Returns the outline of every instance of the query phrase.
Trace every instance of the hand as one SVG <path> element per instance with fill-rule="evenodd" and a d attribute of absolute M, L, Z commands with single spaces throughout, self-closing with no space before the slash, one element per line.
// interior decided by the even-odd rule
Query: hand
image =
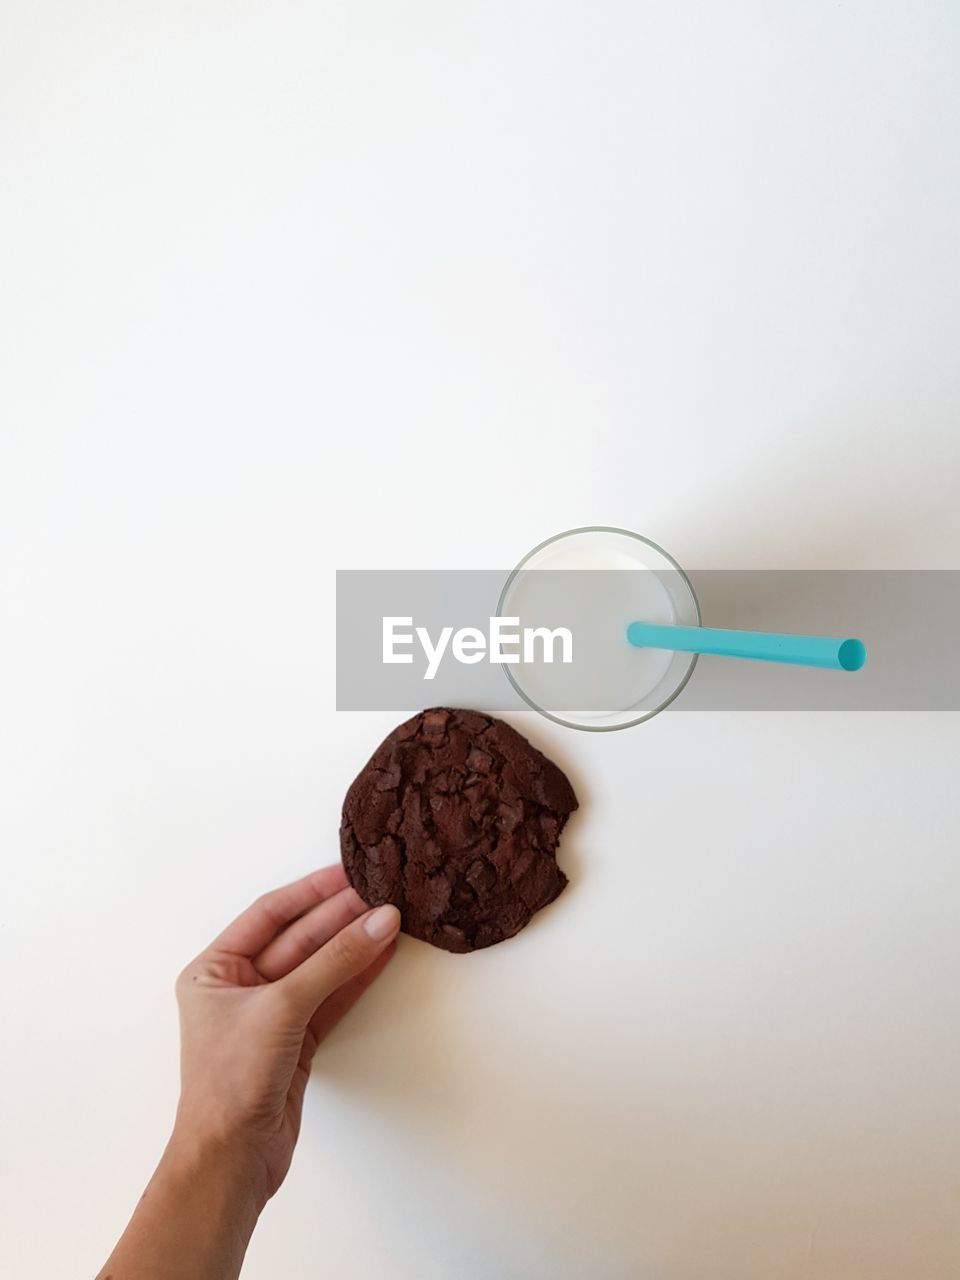
<path fill-rule="evenodd" d="M 273 1195 L 287 1173 L 298 1134 L 305 1088 L 315 1050 L 327 1033 L 370 985 L 392 956 L 401 919 L 397 908 L 388 905 L 369 911 L 337 864 L 261 897 L 182 971 L 176 984 L 181 1026 L 181 1096 L 172 1144 L 184 1141 L 192 1150 L 209 1146 L 226 1151 L 234 1160 L 252 1162 L 254 1173 L 262 1178 L 263 1199 Z"/>
<path fill-rule="evenodd" d="M 288 1170 L 297 1138 L 309 1066 L 320 1041 L 369 986 L 391 957 L 401 918 L 395 907 L 386 905 L 370 911 L 348 884 L 341 866 L 321 870 L 259 899 L 183 970 L 176 984 L 181 1017 L 181 1095 L 174 1131 L 159 1164 L 126 1229 L 99 1276 L 107 1280 L 237 1280 L 248 1243 L 263 1204 L 276 1191 Z"/>

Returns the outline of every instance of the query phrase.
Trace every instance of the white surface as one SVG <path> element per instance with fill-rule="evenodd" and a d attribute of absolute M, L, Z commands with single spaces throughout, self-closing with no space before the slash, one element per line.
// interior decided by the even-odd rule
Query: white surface
<path fill-rule="evenodd" d="M 177 1089 L 173 975 L 225 920 L 262 889 L 334 858 L 341 793 L 392 718 L 333 711 L 333 569 L 508 564 L 551 532 L 591 521 L 637 528 L 691 566 L 958 567 L 958 19 L 955 4 L 798 4 L 48 3 L 3 10 L 0 244 L 0 697 L 2 1099 L 0 1273 L 57 1280 L 95 1272 L 127 1217 L 167 1134 Z M 517 722 L 570 769 L 584 804 L 562 848 L 572 888 L 519 939 L 474 957 L 452 957 L 412 943 L 322 1054 L 293 1171 L 253 1238 L 247 1280 L 563 1278 L 941 1280 L 958 1273 L 959 1111 L 956 716 L 667 715 L 630 732 L 589 737 L 523 717 Z"/>

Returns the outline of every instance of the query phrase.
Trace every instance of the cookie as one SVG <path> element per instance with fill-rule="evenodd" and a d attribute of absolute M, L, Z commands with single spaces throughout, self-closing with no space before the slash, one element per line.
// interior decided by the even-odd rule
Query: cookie
<path fill-rule="evenodd" d="M 564 773 L 505 722 L 472 711 L 433 707 L 407 720 L 385 739 L 346 793 L 340 832 L 342 860 L 350 883 L 370 906 L 391 902 L 401 910 L 403 931 L 448 951 L 465 952 L 495 944 L 519 932 L 539 909 L 556 899 L 568 881 L 554 858 L 560 834 L 578 801 Z"/>

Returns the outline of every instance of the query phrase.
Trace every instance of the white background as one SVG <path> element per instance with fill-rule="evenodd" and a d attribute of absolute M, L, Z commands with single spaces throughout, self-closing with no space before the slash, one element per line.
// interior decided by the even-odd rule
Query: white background
<path fill-rule="evenodd" d="M 174 974 L 256 893 L 335 858 L 343 789 L 396 718 L 334 711 L 334 569 L 509 565 L 545 536 L 582 523 L 622 524 L 655 538 L 688 567 L 959 567 L 958 11 L 951 3 L 439 3 L 7 1 L 0 11 L 0 574 L 1 1273 L 57 1280 L 95 1273 L 125 1221 L 167 1136 L 177 1090 Z M 561 849 L 572 887 L 519 938 L 474 957 L 451 956 L 407 940 L 379 986 L 322 1050 L 291 1175 L 258 1226 L 244 1274 L 249 1280 L 650 1277 L 660 1280 L 945 1280 L 960 1268 L 960 1145 L 955 715 L 668 714 L 624 734 L 580 735 L 522 715 L 515 722 L 569 770 L 583 801 Z"/>

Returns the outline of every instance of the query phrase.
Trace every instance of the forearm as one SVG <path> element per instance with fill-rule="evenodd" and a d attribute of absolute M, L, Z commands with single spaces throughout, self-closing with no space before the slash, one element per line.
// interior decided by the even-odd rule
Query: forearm
<path fill-rule="evenodd" d="M 263 1171 L 248 1158 L 222 1147 L 196 1141 L 189 1135 L 175 1131 L 120 1241 L 100 1273 L 97 1280 L 237 1280 L 249 1240 L 266 1199 Z"/>

